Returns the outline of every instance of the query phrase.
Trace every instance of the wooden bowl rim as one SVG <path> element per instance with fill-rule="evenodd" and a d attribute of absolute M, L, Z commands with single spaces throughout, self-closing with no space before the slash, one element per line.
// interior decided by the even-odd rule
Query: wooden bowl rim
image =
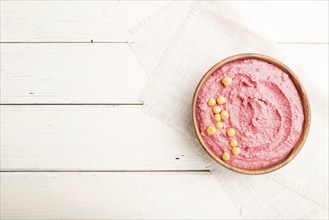
<path fill-rule="evenodd" d="M 254 53 L 244 53 L 231 56 L 222 60 L 209 69 L 206 73 L 201 79 L 194 93 L 192 110 L 194 130 L 195 130 L 197 137 L 202 146 L 211 157 L 217 162 L 228 169 L 238 173 L 250 175 L 256 175 L 269 173 L 281 168 L 290 162 L 299 152 L 303 146 L 305 142 L 309 132 L 311 120 L 310 104 L 309 103 L 306 92 L 301 82 L 292 70 L 284 64 L 277 60 L 273 58 L 266 55 Z M 229 164 L 225 162 L 220 158 L 215 155 L 207 146 L 203 140 L 198 127 L 198 123 L 196 119 L 196 106 L 197 96 L 200 89 L 209 76 L 213 74 L 217 69 L 226 64 L 233 61 L 243 60 L 245 59 L 256 59 L 261 60 L 267 62 L 276 66 L 289 75 L 295 86 L 300 97 L 303 107 L 304 116 L 304 120 L 302 132 L 298 141 L 294 147 L 289 154 L 276 163 L 264 168 L 256 169 L 245 169 L 236 167 Z"/>

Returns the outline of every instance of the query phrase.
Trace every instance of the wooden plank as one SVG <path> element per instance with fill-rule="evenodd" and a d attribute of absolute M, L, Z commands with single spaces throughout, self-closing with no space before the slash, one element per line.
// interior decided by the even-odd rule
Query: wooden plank
<path fill-rule="evenodd" d="M 238 217 L 230 201 L 209 172 L 155 173 L 149 173 L 1 173 L 1 219 L 160 219 L 232 219 Z"/>
<path fill-rule="evenodd" d="M 19 42 L 62 41 L 68 42 L 77 41 L 90 42 L 92 39 L 94 42 L 107 41 L 117 42 L 118 41 L 126 41 L 128 33 L 128 29 L 144 19 L 156 11 L 167 3 L 166 1 L 149 1 L 145 2 L 141 1 L 45 1 L 11 1 L 7 2 L 1 1 L 1 42 Z"/>
<path fill-rule="evenodd" d="M 2 44 L 1 49 L 1 103 L 138 103 L 138 96 L 144 85 L 147 77 L 135 56 L 127 44 Z"/>
<path fill-rule="evenodd" d="M 138 97 L 144 86 L 148 77 L 127 44 L 1 44 L 1 103 L 121 103 L 139 103 Z M 314 73 L 320 80 L 320 86 L 316 85 L 325 92 L 327 91 L 328 71 L 328 44 L 280 44 L 279 49 L 288 57 L 294 58 L 304 71 L 300 73 L 299 76 L 303 82 L 313 82 Z M 294 63 L 289 61 L 287 64 Z M 294 66 L 290 67 L 295 70 Z"/>
<path fill-rule="evenodd" d="M 34 42 L 65 41 L 67 42 L 78 41 L 90 42 L 92 38 L 94 42 L 107 41 L 125 41 L 128 33 L 128 29 L 136 25 L 136 23 L 142 20 L 159 9 L 167 3 L 163 1 L 120 1 L 116 2 L 108 1 L 72 1 L 68 2 L 62 1 L 1 1 L 1 41 L 6 42 Z M 243 15 L 262 29 L 279 42 L 328 42 L 328 1 L 229 1 L 236 9 L 238 13 Z"/>
<path fill-rule="evenodd" d="M 205 170 L 206 168 L 196 153 L 194 148 L 186 137 L 159 121 L 141 112 L 141 106 L 1 106 L 1 170 L 116 170 Z"/>

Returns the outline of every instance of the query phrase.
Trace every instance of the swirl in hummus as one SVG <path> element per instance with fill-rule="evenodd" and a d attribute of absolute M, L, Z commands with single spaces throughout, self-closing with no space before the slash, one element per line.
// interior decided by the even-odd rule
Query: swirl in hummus
<path fill-rule="evenodd" d="M 242 60 L 229 62 L 218 69 L 211 75 L 207 79 L 201 87 L 197 95 L 196 112 L 196 118 L 200 133 L 206 145 L 220 158 L 224 152 L 232 152 L 228 142 L 233 138 L 227 137 L 226 132 L 227 128 L 234 128 L 236 132 L 234 139 L 238 140 L 241 151 L 237 156 L 232 154 L 227 163 L 236 167 L 247 169 L 253 169 L 264 168 L 277 162 L 283 158 L 290 152 L 297 142 L 301 134 L 304 119 L 303 106 L 299 95 L 292 81 L 286 73 L 276 66 L 267 62 L 256 59 L 246 59 Z M 224 122 L 224 127 L 212 135 L 207 135 L 206 130 L 208 126 L 214 125 L 214 115 L 211 107 L 208 106 L 207 101 L 220 95 L 225 97 L 227 101 L 221 107 L 230 113 L 229 119 Z M 232 83 L 226 87 L 221 83 L 221 79 L 226 76 L 232 78 Z"/>

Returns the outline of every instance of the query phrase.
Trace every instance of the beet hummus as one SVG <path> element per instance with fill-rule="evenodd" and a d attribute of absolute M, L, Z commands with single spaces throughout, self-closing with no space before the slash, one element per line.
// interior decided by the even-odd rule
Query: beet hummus
<path fill-rule="evenodd" d="M 199 130 L 206 146 L 220 158 L 223 158 L 225 162 L 236 167 L 246 169 L 255 169 L 264 168 L 277 162 L 286 156 L 296 144 L 300 137 L 302 130 L 304 119 L 303 106 L 299 95 L 292 81 L 286 73 L 276 66 L 267 62 L 258 59 L 250 58 L 226 63 L 209 76 L 200 88 L 196 102 L 196 118 Z M 228 81 L 227 85 L 223 82 L 224 77 Z"/>

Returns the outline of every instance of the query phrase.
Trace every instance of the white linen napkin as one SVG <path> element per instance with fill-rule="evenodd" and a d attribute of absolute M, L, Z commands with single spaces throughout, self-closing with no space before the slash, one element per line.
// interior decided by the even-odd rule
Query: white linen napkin
<path fill-rule="evenodd" d="M 139 99 L 144 102 L 143 111 L 161 120 L 165 123 L 181 132 L 191 139 L 191 145 L 195 146 L 200 155 L 234 204 L 240 209 L 240 214 L 245 218 L 271 219 L 284 218 L 298 219 L 321 218 L 328 218 L 328 100 L 328 95 L 315 87 L 309 79 L 309 73 L 304 73 L 302 65 L 290 58 L 286 58 L 276 49 L 276 45 L 244 18 L 236 15 L 230 5 L 221 1 L 219 2 L 179 2 L 171 3 L 161 11 L 156 13 L 132 30 L 129 40 L 132 49 L 150 77 Z M 235 173 L 225 169 L 212 160 L 199 144 L 193 130 L 191 108 L 193 94 L 198 82 L 206 71 L 216 63 L 226 57 L 236 54 L 247 52 L 261 53 L 277 58 L 290 66 L 297 74 L 304 84 L 308 93 L 312 109 L 312 125 L 308 139 L 302 150 L 292 162 L 283 168 L 270 174 L 258 176 L 248 176 Z"/>

